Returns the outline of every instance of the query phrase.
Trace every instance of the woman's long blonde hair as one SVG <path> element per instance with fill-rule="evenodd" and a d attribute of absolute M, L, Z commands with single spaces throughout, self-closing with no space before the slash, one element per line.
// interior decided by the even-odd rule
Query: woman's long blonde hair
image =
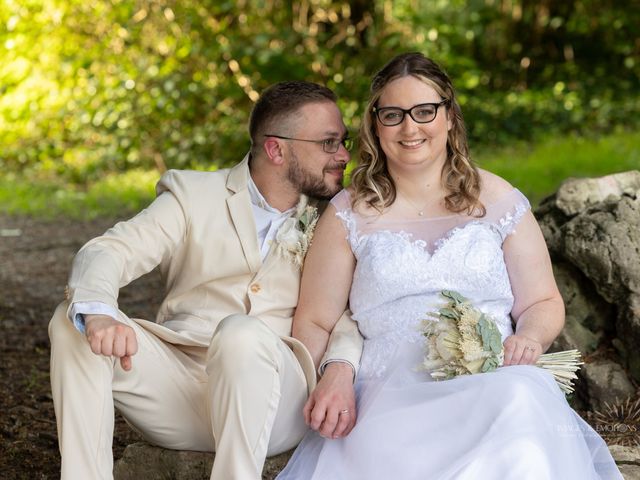
<path fill-rule="evenodd" d="M 447 142 L 447 159 L 442 170 L 442 184 L 446 192 L 445 203 L 447 210 L 456 213 L 466 211 L 468 215 L 483 216 L 487 212 L 479 199 L 480 189 L 480 177 L 477 169 L 470 159 L 466 131 L 461 110 L 456 99 L 452 83 L 444 71 L 434 62 L 420 53 L 406 53 L 395 57 L 377 73 L 372 82 L 370 98 L 366 108 L 360 130 L 360 160 L 352 175 L 352 185 L 354 189 L 353 208 L 361 201 L 381 212 L 396 200 L 396 188 L 387 168 L 387 159 L 376 134 L 376 118 L 373 111 L 386 86 L 392 81 L 398 78 L 411 75 L 434 88 L 443 100 L 447 100 L 446 107 L 452 126 L 448 133 Z"/>

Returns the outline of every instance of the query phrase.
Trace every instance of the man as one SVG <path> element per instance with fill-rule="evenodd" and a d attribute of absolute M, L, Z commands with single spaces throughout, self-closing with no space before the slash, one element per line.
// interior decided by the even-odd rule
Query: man
<path fill-rule="evenodd" d="M 305 82 L 284 82 L 267 89 L 256 104 L 250 119 L 251 152 L 234 168 L 215 172 L 170 171 L 159 180 L 156 200 L 133 219 L 119 224 L 85 245 L 76 256 L 69 281 L 67 300 L 58 307 L 48 328 L 52 346 L 51 377 L 64 479 L 112 478 L 113 405 L 150 442 L 168 448 L 216 452 L 211 479 L 260 479 L 265 457 L 291 449 L 306 431 L 302 411 L 309 392 L 316 407 L 327 416 L 318 429 L 325 435 L 340 436 L 351 430 L 354 420 L 353 377 L 362 347 L 355 325 L 346 314 L 341 320 L 327 352 L 326 369 L 315 391 L 316 373 L 309 354 L 300 342 L 290 337 L 292 315 L 297 302 L 301 263 L 315 224 L 314 208 L 306 206 L 307 196 L 327 198 L 339 191 L 348 156 L 346 130 L 331 90 Z M 160 264 L 167 292 L 154 322 L 129 318 L 117 308 L 118 289 Z"/>

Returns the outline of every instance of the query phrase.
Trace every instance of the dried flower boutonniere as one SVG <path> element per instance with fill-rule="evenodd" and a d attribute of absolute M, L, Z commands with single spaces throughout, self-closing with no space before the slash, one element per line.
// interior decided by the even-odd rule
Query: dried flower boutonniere
<path fill-rule="evenodd" d="M 289 257 L 296 266 L 301 267 L 309 247 L 311 243 L 315 227 L 317 223 L 319 215 L 316 207 L 308 205 L 308 198 L 303 195 L 297 205 L 295 214 L 286 220 L 277 232 L 275 240 L 276 244 L 276 252 L 283 257 Z"/>

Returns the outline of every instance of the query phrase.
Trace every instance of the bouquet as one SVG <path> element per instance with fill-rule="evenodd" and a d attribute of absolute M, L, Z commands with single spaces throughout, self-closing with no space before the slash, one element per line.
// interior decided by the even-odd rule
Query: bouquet
<path fill-rule="evenodd" d="M 466 298 L 454 291 L 442 291 L 441 293 L 449 302 L 436 313 L 428 314 L 434 319 L 425 319 L 422 323 L 422 332 L 426 339 L 427 353 L 421 368 L 430 371 L 430 376 L 436 380 L 450 379 L 456 376 L 493 371 L 503 363 L 504 355 L 501 334 L 494 320 L 473 306 Z M 573 380 L 577 378 L 576 372 L 582 364 L 578 349 L 541 355 L 535 365 L 548 370 L 552 373 L 561 390 L 566 394 L 573 392 Z"/>

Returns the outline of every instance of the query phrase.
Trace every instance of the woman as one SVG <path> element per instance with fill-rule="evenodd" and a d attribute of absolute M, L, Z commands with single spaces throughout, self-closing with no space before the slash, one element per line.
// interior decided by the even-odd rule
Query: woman
<path fill-rule="evenodd" d="M 348 303 L 366 341 L 356 382 L 358 418 L 355 428 L 343 439 L 324 439 L 314 432 L 308 434 L 279 478 L 314 479 L 581 479 L 622 478 L 602 439 L 571 409 L 550 374 L 532 365 L 549 346 L 564 325 L 564 307 L 554 279 L 545 243 L 526 198 L 503 179 L 473 166 L 469 158 L 463 119 L 450 79 L 437 65 L 418 52 L 397 56 L 375 76 L 361 131 L 362 149 L 360 164 L 354 172 L 352 186 L 335 197 L 321 219 L 305 265 L 300 299 L 294 322 L 294 334 L 305 343 L 317 363 L 324 351 L 329 334 Z M 417 368 L 424 357 L 424 341 L 418 328 L 427 311 L 435 311 L 442 305 L 441 290 L 456 290 L 497 321 L 505 348 L 504 366 L 495 372 L 436 382 Z"/>

